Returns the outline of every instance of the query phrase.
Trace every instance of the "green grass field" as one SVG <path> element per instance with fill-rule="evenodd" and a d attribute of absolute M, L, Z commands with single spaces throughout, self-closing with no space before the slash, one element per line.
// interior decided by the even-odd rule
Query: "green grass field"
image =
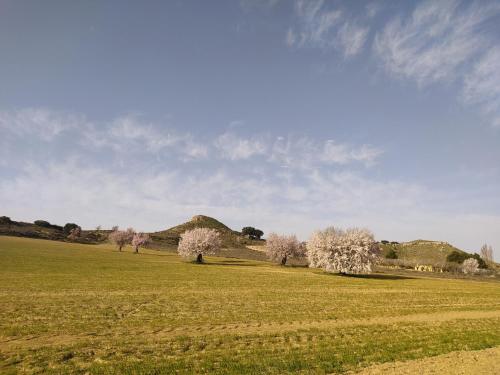
<path fill-rule="evenodd" d="M 500 345 L 500 282 L 428 278 L 410 272 L 408 277 L 383 274 L 361 277 L 345 277 L 300 267 L 280 267 L 263 262 L 224 258 L 208 257 L 206 264 L 199 265 L 183 261 L 176 254 L 151 251 L 137 255 L 129 251 L 122 253 L 107 245 L 82 245 L 22 238 L 0 237 L 0 373 L 64 373 L 119 374 L 204 373 L 334 373 L 360 369 L 378 363 L 418 359 L 459 350 L 480 350 Z"/>

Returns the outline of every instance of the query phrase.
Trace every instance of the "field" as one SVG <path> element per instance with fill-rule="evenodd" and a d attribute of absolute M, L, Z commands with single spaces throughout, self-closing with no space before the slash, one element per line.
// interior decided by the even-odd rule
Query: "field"
<path fill-rule="evenodd" d="M 454 353 L 484 353 L 487 363 L 499 358 L 497 349 L 487 349 L 500 346 L 500 284 L 496 281 L 429 278 L 408 271 L 407 276 L 382 274 L 360 277 L 346 277 L 300 267 L 281 267 L 258 261 L 211 257 L 202 265 L 186 262 L 173 253 L 149 251 L 136 255 L 129 250 L 120 253 L 108 245 L 85 245 L 0 236 L 0 373 L 89 373 L 93 374 L 130 373 L 335 373 L 375 368 L 405 361 L 426 361 L 430 357 L 447 358 Z"/>

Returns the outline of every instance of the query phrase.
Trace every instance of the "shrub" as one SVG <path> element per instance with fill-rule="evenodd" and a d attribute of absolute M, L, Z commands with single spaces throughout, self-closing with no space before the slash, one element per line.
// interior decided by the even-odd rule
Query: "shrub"
<path fill-rule="evenodd" d="M 77 224 L 73 223 L 66 223 L 63 228 L 63 232 L 66 236 L 69 235 L 72 229 L 75 229 L 79 227 Z"/>
<path fill-rule="evenodd" d="M 486 262 L 482 259 L 480 255 L 476 253 L 472 255 L 465 252 L 454 250 L 446 258 L 448 262 L 453 262 L 461 264 L 466 260 L 472 258 L 476 260 L 478 264 L 479 268 L 485 269 L 487 266 Z"/>
<path fill-rule="evenodd" d="M 13 223 L 11 219 L 9 217 L 5 216 L 0 216 L 0 225 L 9 225 Z"/>
<path fill-rule="evenodd" d="M 36 225 L 42 227 L 50 228 L 51 226 L 51 225 L 48 221 L 42 220 L 35 220 L 34 223 Z"/>
<path fill-rule="evenodd" d="M 381 243 L 384 244 L 389 244 L 390 242 L 386 240 L 382 240 Z"/>
<path fill-rule="evenodd" d="M 398 259 L 398 256 L 394 249 L 391 248 L 386 254 L 385 257 L 387 259 Z"/>
<path fill-rule="evenodd" d="M 243 234 L 241 235 L 247 236 L 252 239 L 261 239 L 262 235 L 263 237 L 264 232 L 260 230 L 253 227 L 243 227 L 241 233 Z"/>

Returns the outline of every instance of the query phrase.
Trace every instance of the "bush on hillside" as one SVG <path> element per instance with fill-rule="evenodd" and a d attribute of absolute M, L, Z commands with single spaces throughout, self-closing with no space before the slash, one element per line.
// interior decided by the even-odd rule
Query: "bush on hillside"
<path fill-rule="evenodd" d="M 34 223 L 35 225 L 46 228 L 59 230 L 63 230 L 64 229 L 60 226 L 52 224 L 47 221 L 43 220 L 38 220 L 34 221 Z"/>
<path fill-rule="evenodd" d="M 467 253 L 454 250 L 447 257 L 447 261 L 450 262 L 454 262 L 459 264 L 463 264 L 464 261 L 471 258 L 477 260 L 479 269 L 480 268 L 484 269 L 488 268 L 486 262 L 482 259 L 480 255 L 476 253 L 472 255 Z"/>
<path fill-rule="evenodd" d="M 264 232 L 260 230 L 253 227 L 243 227 L 241 233 L 243 234 L 241 235 L 247 236 L 252 239 L 261 239 L 261 238 L 264 234 Z"/>
<path fill-rule="evenodd" d="M 389 244 L 390 242 L 386 240 L 382 240 L 381 243 L 384 244 Z"/>
<path fill-rule="evenodd" d="M 12 221 L 9 217 L 5 216 L 0 216 L 0 225 L 8 225 L 12 224 Z"/>
<path fill-rule="evenodd" d="M 394 249 L 391 248 L 386 254 L 385 257 L 387 259 L 398 259 L 398 256 Z"/>
<path fill-rule="evenodd" d="M 63 231 L 66 236 L 68 236 L 71 232 L 74 228 L 75 229 L 80 227 L 76 224 L 74 223 L 66 223 L 63 228 Z"/>

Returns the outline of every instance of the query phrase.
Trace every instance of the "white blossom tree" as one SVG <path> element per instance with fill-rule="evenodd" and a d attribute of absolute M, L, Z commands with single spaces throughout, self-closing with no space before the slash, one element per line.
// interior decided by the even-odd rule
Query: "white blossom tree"
<path fill-rule="evenodd" d="M 303 246 L 301 244 L 297 239 L 295 235 L 279 235 L 275 233 L 271 233 L 268 237 L 266 241 L 266 253 L 270 260 L 278 262 L 284 266 L 289 258 L 294 257 L 298 257 L 304 254 Z"/>
<path fill-rule="evenodd" d="M 469 258 L 465 260 L 462 265 L 462 269 L 465 274 L 473 274 L 477 272 L 478 270 L 479 264 L 477 260 L 473 258 Z"/>
<path fill-rule="evenodd" d="M 203 256 L 214 254 L 221 248 L 221 242 L 220 233 L 214 229 L 204 228 L 194 228 L 196 229 L 189 230 L 181 234 L 181 238 L 178 247 L 178 253 L 184 257 L 196 257 L 196 263 L 203 263 Z"/>
<path fill-rule="evenodd" d="M 493 248 L 490 246 L 486 244 L 485 244 L 481 247 L 480 252 L 480 254 L 482 259 L 488 262 L 492 262 L 493 260 Z"/>
<path fill-rule="evenodd" d="M 377 261 L 379 250 L 375 243 L 373 234 L 367 229 L 352 228 L 344 230 L 331 227 L 321 231 L 316 231 L 307 243 L 307 255 L 310 267 L 318 268 L 322 268 L 329 272 L 337 272 L 345 274 L 354 274 L 367 272 L 371 272 L 373 264 Z"/>
<path fill-rule="evenodd" d="M 139 253 L 139 247 L 141 246 L 145 246 L 149 243 L 150 239 L 149 235 L 145 233 L 134 233 L 131 243 L 132 245 L 135 249 L 135 253 Z"/>
<path fill-rule="evenodd" d="M 129 228 L 125 231 L 122 231 L 117 228 L 119 227 L 114 227 L 112 232 L 111 232 L 108 239 L 118 247 L 119 251 L 122 251 L 122 248 L 131 242 L 134 236 L 135 232 L 133 228 Z"/>

